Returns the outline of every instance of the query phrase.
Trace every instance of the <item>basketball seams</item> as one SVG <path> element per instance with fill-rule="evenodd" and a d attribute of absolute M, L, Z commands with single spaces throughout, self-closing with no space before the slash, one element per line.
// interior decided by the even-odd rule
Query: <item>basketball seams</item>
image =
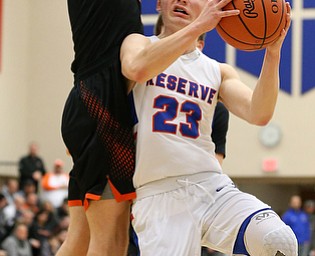
<path fill-rule="evenodd" d="M 281 16 L 280 23 L 279 21 L 278 25 L 275 30 L 272 34 L 266 37 L 266 38 L 270 38 L 274 36 L 278 31 L 279 33 L 279 29 L 281 28 L 282 25 L 283 28 L 281 30 L 284 28 L 285 23 L 283 24 L 284 19 L 285 21 L 285 14 L 284 16 L 285 8 L 285 2 L 283 1 L 281 1 L 282 6 L 281 11 L 282 9 L 281 14 L 282 14 Z M 271 42 L 268 42 L 268 44 L 272 42 L 276 39 L 278 38 L 274 38 Z"/>
<path fill-rule="evenodd" d="M 243 50 L 250 51 L 257 50 L 261 49 L 261 45 L 263 44 L 259 43 L 251 43 L 243 41 L 240 40 L 232 36 L 225 31 L 224 28 L 222 28 L 219 24 L 219 27 L 226 35 L 227 36 L 234 40 L 235 41 L 244 45 L 246 45 L 250 47 L 251 46 L 255 47 L 255 49 L 247 48 L 249 49 L 241 49 Z M 256 39 L 262 40 L 262 38 L 258 38 Z"/>
<path fill-rule="evenodd" d="M 232 9 L 238 9 L 242 12 L 240 15 L 231 17 L 223 18 L 217 26 L 217 31 L 221 38 L 229 44 L 238 49 L 248 51 L 253 51 L 263 49 L 269 44 L 275 41 L 280 35 L 282 28 L 285 24 L 285 0 L 272 1 L 272 0 L 233 0 L 224 8 L 225 10 Z"/>
<path fill-rule="evenodd" d="M 253 38 L 261 40 L 264 40 L 266 33 L 266 24 L 265 22 L 264 33 L 264 37 L 260 37 L 256 35 L 251 31 L 249 27 L 241 16 L 242 15 L 238 15 L 239 19 L 242 23 L 244 27 Z M 264 11 L 264 21 L 266 21 L 266 16 Z M 235 7 L 233 0 L 232 3 L 234 7 L 234 9 L 237 9 L 236 6 Z M 263 1 L 265 0 L 261 0 L 263 6 L 264 6 Z"/>

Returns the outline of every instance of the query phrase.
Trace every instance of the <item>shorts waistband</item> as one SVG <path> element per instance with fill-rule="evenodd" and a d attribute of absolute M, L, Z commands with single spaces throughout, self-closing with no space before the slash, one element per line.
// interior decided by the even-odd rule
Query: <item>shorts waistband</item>
<path fill-rule="evenodd" d="M 189 175 L 178 176 L 165 178 L 160 180 L 151 182 L 141 187 L 136 189 L 136 193 L 137 195 L 135 200 L 167 192 L 186 186 L 187 184 L 190 185 L 194 183 L 199 183 L 216 175 L 220 175 L 220 174 L 216 172 L 206 171 L 208 172 L 203 172 L 195 174 Z"/>

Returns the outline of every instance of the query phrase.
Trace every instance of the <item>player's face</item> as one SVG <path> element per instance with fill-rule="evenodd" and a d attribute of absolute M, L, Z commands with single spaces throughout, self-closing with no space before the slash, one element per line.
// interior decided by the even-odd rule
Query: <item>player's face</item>
<path fill-rule="evenodd" d="M 157 0 L 157 9 L 163 16 L 164 25 L 166 30 L 176 31 L 186 26 L 192 22 L 198 17 L 201 12 L 206 0 Z"/>

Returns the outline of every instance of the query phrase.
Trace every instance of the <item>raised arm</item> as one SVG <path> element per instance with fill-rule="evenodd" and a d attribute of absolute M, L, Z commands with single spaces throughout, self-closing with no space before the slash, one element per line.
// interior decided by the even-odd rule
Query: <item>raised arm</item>
<path fill-rule="evenodd" d="M 281 48 L 285 37 L 290 26 L 291 19 L 290 18 L 290 13 L 291 9 L 289 3 L 286 3 L 287 11 L 287 21 L 286 26 L 281 33 L 280 37 L 272 44 L 266 48 L 263 65 L 261 71 L 260 76 L 253 91 L 247 86 L 241 82 L 237 73 L 232 67 L 226 64 L 221 64 L 222 80 L 222 84 L 220 90 L 220 95 L 221 99 L 225 105 L 231 112 L 250 123 L 258 125 L 264 125 L 269 122 L 273 115 L 277 99 L 279 87 L 279 69 Z"/>
<path fill-rule="evenodd" d="M 148 39 L 141 35 L 137 34 L 133 34 L 127 37 L 123 42 L 121 50 L 122 72 L 129 79 L 138 82 L 144 82 L 160 73 L 170 65 L 182 54 L 195 48 L 196 40 L 202 33 L 209 31 L 216 27 L 221 18 L 233 15 L 238 15 L 240 11 L 236 10 L 222 11 L 221 9 L 232 0 L 210 0 L 206 1 L 200 14 L 193 22 L 176 32 L 167 36 L 156 42 L 152 43 Z M 194 19 L 189 16 L 189 10 L 187 10 L 189 19 Z"/>

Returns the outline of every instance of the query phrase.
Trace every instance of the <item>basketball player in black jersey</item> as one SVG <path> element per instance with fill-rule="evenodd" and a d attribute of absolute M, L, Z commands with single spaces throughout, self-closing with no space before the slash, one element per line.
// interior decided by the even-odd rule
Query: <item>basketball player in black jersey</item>
<path fill-rule="evenodd" d="M 127 97 L 125 81 L 121 73 L 121 66 L 119 58 L 121 43 L 126 36 L 132 33 L 142 33 L 142 26 L 140 16 L 140 5 L 139 0 L 68 0 L 68 8 L 75 54 L 71 69 L 74 74 L 74 86 L 71 90 L 66 102 L 62 118 L 62 133 L 63 139 L 73 159 L 73 167 L 70 173 L 69 191 L 70 223 L 67 239 L 57 254 L 58 256 L 81 255 L 110 255 L 121 256 L 126 254 L 128 239 L 128 232 L 130 208 L 130 200 L 135 197 L 132 178 L 134 172 L 135 154 L 130 113 Z"/>

